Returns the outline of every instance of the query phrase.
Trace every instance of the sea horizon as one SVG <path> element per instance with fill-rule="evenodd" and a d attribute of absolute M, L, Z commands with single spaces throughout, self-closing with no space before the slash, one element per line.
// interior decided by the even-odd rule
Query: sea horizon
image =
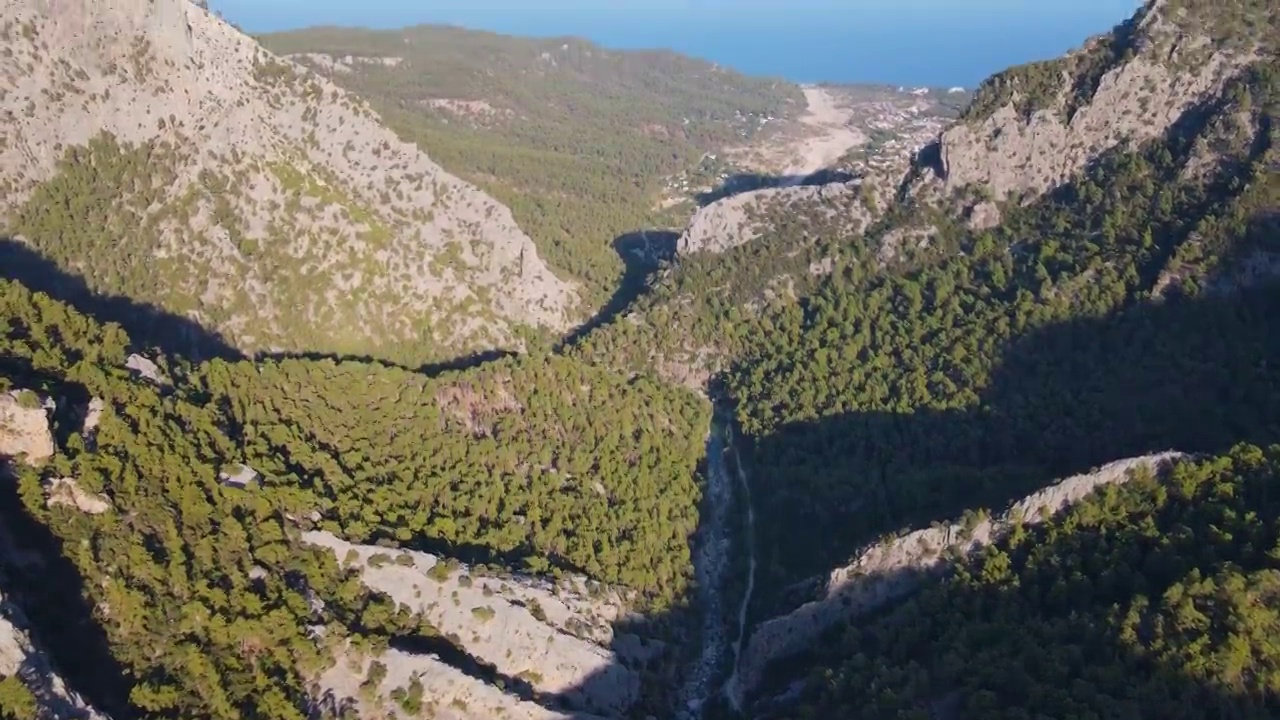
<path fill-rule="evenodd" d="M 410 3 L 405 0 L 368 0 L 360 5 L 293 0 L 214 0 L 210 6 L 254 35 L 323 25 L 388 30 L 429 23 L 531 38 L 582 38 L 612 50 L 669 50 L 715 63 L 749 75 L 779 78 L 802 84 L 882 84 L 891 86 L 972 88 L 991 74 L 1010 66 L 1058 56 L 1118 23 L 1138 8 L 1137 0 L 1089 0 L 1057 6 L 1018 0 L 978 0 L 963 9 L 935 0 L 904 0 L 888 5 L 882 0 L 797 0 L 785 7 L 756 0 L 656 0 L 644 9 L 627 0 L 606 8 L 583 6 L 584 0 L 565 0 L 515 5 L 502 0 L 475 0 L 466 4 Z"/>

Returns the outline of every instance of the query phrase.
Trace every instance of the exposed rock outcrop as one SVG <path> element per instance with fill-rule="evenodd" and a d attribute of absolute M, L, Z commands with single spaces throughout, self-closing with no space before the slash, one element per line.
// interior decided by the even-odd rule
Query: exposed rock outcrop
<path fill-rule="evenodd" d="M 94 290 L 128 294 L 212 326 L 244 350 L 376 351 L 380 347 L 435 341 L 453 354 L 473 349 L 520 346 L 519 325 L 564 329 L 574 320 L 576 289 L 553 275 L 505 206 L 473 186 L 445 172 L 416 146 L 399 140 L 365 104 L 303 66 L 273 56 L 248 37 L 188 0 L 10 0 L 0 5 L 5 52 L 0 69 L 0 215 L 21 206 L 41 184 L 58 176 L 65 153 L 109 132 L 112 143 L 144 149 L 134 177 L 109 205 L 124 235 L 96 234 L 104 246 L 83 251 L 117 251 L 154 281 L 123 289 L 119 273 L 103 273 L 91 257 L 56 258 L 85 277 Z M 26 239 L 37 249 L 57 255 L 58 246 L 36 231 Z M 88 154 L 118 158 L 119 152 L 100 141 Z"/>
<path fill-rule="evenodd" d="M 240 464 L 234 464 L 226 467 L 219 472 L 219 482 L 227 486 L 241 488 L 245 488 L 258 479 L 260 475 L 256 470 L 246 465 Z"/>
<path fill-rule="evenodd" d="M 882 267 L 898 260 L 906 253 L 912 250 L 924 250 L 931 245 L 938 231 L 936 227 L 902 226 L 893 229 L 884 234 L 880 239 L 877 251 L 877 259 Z"/>
<path fill-rule="evenodd" d="M 125 366 L 138 377 L 158 386 L 165 386 L 169 384 L 168 380 L 155 362 L 144 356 L 135 353 L 130 355 L 126 360 Z"/>
<path fill-rule="evenodd" d="M 974 112 L 940 136 L 941 180 L 948 191 L 974 187 L 986 188 L 992 198 L 1035 197 L 1068 181 L 1093 159 L 1113 147 L 1136 145 L 1162 136 L 1183 114 L 1220 93 L 1226 83 L 1257 57 L 1252 47 L 1246 45 L 1233 50 L 1216 48 L 1209 29 L 1199 22 L 1185 22 L 1169 13 L 1166 2 L 1155 0 L 1110 36 L 1095 39 L 1081 49 L 1061 59 L 1014 68 L 990 79 L 979 92 Z"/>
<path fill-rule="evenodd" d="M 46 488 L 47 497 L 46 501 L 47 507 L 65 506 L 74 508 L 86 514 L 99 515 L 108 512 L 112 506 L 109 500 L 104 496 L 86 491 L 80 487 L 76 480 L 69 478 L 58 478 L 51 481 Z"/>
<path fill-rule="evenodd" d="M 429 554 L 350 544 L 328 533 L 314 531 L 303 534 L 304 542 L 333 550 L 342 565 L 358 567 L 366 585 L 411 608 L 456 645 L 481 662 L 492 664 L 501 675 L 526 680 L 536 693 L 563 699 L 572 707 L 608 715 L 620 714 L 639 698 L 639 675 L 627 665 L 644 660 L 653 648 L 632 639 L 618 644 L 632 646 L 632 657 L 621 657 L 608 648 L 614 641 L 610 623 L 624 616 L 621 598 L 609 592 L 593 600 L 577 581 L 556 585 L 529 578 L 499 578 L 482 576 L 461 565 L 454 568 Z"/>
<path fill-rule="evenodd" d="M 822 597 L 786 615 L 767 620 L 754 629 L 740 660 L 738 686 L 729 690 L 742 696 L 752 691 L 771 662 L 804 650 L 827 629 L 879 608 L 918 589 L 924 581 L 945 570 L 951 557 L 967 555 L 1001 539 L 1018 520 L 1028 525 L 1038 524 L 1105 485 L 1126 482 L 1138 468 L 1158 471 L 1185 456 L 1179 453 L 1167 452 L 1109 463 L 1095 472 L 1074 476 L 1020 500 L 997 519 L 983 519 L 970 526 L 954 523 L 918 530 L 896 539 L 870 546 L 851 564 L 830 573 Z"/>
<path fill-rule="evenodd" d="M 583 713 L 567 713 L 550 710 L 532 702 L 521 700 L 462 672 L 432 656 L 412 654 L 392 648 L 374 658 L 355 659 L 344 653 L 333 666 L 319 677 L 320 707 L 332 710 L 354 707 L 359 709 L 362 717 L 382 717 L 389 715 L 398 718 L 430 717 L 440 720 L 490 720 L 496 718 L 511 720 L 603 720 L 599 716 Z M 395 689 L 408 689 L 415 680 L 422 685 L 423 713 L 409 713 L 389 696 Z M 376 687 L 376 698 L 370 699 L 362 689 L 374 661 L 386 667 L 385 677 Z"/>
<path fill-rule="evenodd" d="M 14 390 L 0 395 L 0 456 L 23 459 L 28 463 L 40 463 L 53 456 L 55 449 L 49 414 L 54 407 L 52 400 L 44 398 L 29 390 Z"/>
<path fill-rule="evenodd" d="M 976 204 L 967 210 L 966 222 L 969 227 L 975 230 L 985 230 L 998 226 L 1002 219 L 1002 214 L 997 204 L 990 201 L 985 201 Z"/>
<path fill-rule="evenodd" d="M 96 446 L 97 433 L 106 407 L 104 401 L 100 398 L 92 398 L 85 408 L 80 434 L 91 449 Z"/>
<path fill-rule="evenodd" d="M 678 241 L 677 252 L 681 255 L 703 252 L 721 253 L 760 237 L 770 226 L 769 214 L 788 209 L 803 203 L 805 214 L 824 213 L 829 219 L 843 213 L 842 222 L 868 224 L 875 214 L 858 201 L 861 181 L 820 185 L 777 187 L 742 193 L 718 201 L 698 211 L 693 217 Z"/>

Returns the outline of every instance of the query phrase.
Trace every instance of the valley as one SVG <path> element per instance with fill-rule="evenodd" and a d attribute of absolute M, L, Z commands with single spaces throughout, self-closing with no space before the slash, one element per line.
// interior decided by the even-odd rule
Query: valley
<path fill-rule="evenodd" d="M 390 30 L 315 28 L 252 38 L 188 0 L 11 0 L 0 16 L 0 492 L 0 720 L 187 718 L 527 720 L 766 720 L 1085 717 L 1268 718 L 1280 713 L 1280 495 L 1280 282 L 1280 8 L 1268 0 L 1148 0 L 1129 20 L 1062 57 L 999 71 L 975 90 L 790 84 L 663 51 L 616 51 L 576 38 L 520 38 L 432 25 Z"/>

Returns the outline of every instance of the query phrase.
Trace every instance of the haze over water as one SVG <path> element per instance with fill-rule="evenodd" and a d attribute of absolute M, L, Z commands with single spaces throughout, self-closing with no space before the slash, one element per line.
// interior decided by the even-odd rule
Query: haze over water
<path fill-rule="evenodd" d="M 877 82 L 908 85 L 973 86 L 992 72 L 1014 64 L 1056 56 L 1129 16 L 1138 6 L 1138 0 L 692 0 L 346 0 L 213 0 L 210 5 L 249 32 L 265 32 L 323 24 L 391 28 L 423 23 L 444 23 L 519 35 L 584 37 L 613 48 L 667 48 L 718 62 L 749 74 L 781 76 L 797 82 Z"/>

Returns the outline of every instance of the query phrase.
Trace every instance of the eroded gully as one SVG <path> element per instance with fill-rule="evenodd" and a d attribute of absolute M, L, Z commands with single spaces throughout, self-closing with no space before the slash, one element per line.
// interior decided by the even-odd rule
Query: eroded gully
<path fill-rule="evenodd" d="M 680 717 L 691 720 L 701 717 L 703 708 L 713 695 L 724 692 L 731 708 L 738 711 L 737 664 L 755 580 L 756 560 L 754 553 L 754 512 L 750 499 L 750 490 L 733 442 L 732 431 L 727 423 L 717 420 L 712 425 L 707 442 L 707 466 L 706 499 L 703 510 L 703 533 L 695 550 L 694 562 L 702 620 L 701 644 L 699 653 L 688 673 L 680 695 Z M 726 585 L 733 567 L 735 545 L 744 548 L 747 554 L 747 572 L 746 585 L 735 613 L 725 612 L 731 600 L 726 597 Z M 740 492 L 745 515 L 742 536 L 735 542 L 732 519 Z M 730 473 L 728 454 L 733 454 L 735 473 Z M 727 671 L 729 681 L 720 684 Z"/>

